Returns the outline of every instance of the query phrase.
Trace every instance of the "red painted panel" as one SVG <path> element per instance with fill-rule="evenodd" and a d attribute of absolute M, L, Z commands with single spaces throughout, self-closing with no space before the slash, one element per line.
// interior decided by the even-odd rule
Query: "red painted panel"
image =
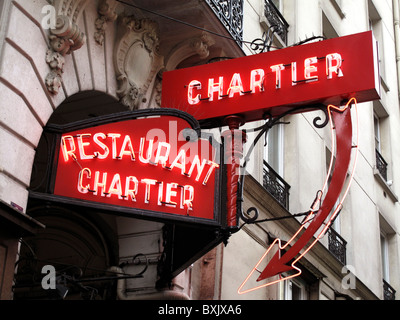
<path fill-rule="evenodd" d="M 208 140 L 186 141 L 183 130 L 190 127 L 187 122 L 179 118 L 165 116 L 157 118 L 148 118 L 120 121 L 62 134 L 57 167 L 54 195 L 118 206 L 115 210 L 120 206 L 142 210 L 145 216 L 147 210 L 175 215 L 186 216 L 213 220 L 217 171 L 219 166 L 214 148 Z"/>
<path fill-rule="evenodd" d="M 273 51 L 204 65 L 166 72 L 163 74 L 162 107 L 174 108 L 187 112 L 199 120 L 219 118 L 234 114 L 242 115 L 247 122 L 262 119 L 266 111 L 274 115 L 278 115 L 289 109 L 317 103 L 338 105 L 354 96 L 360 102 L 379 99 L 379 74 L 377 66 L 377 44 L 373 37 L 372 31 L 361 33 Z"/>

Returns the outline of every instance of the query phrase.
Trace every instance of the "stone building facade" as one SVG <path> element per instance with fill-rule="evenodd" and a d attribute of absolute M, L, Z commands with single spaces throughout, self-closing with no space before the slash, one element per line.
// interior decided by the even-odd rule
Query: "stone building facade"
<path fill-rule="evenodd" d="M 328 0 L 237 0 L 225 1 L 209 0 L 127 1 L 105 0 L 3 0 L 0 5 L 0 267 L 0 299 L 282 299 L 395 299 L 400 285 L 399 205 L 398 200 L 400 175 L 399 170 L 399 65 L 400 45 L 398 0 L 360 0 L 350 1 Z M 164 251 L 166 223 L 133 218 L 50 201 L 36 196 L 49 165 L 49 146 L 53 143 L 43 129 L 50 125 L 63 125 L 127 111 L 160 107 L 163 72 L 287 47 L 311 38 L 315 41 L 371 30 L 380 44 L 381 100 L 359 104 L 361 129 L 359 145 L 360 154 L 353 183 L 340 215 L 328 232 L 301 260 L 302 276 L 242 295 L 237 292 L 240 285 L 275 238 L 288 241 L 301 224 L 301 217 L 247 225 L 201 257 L 178 275 L 168 284 L 160 284 L 160 261 L 165 258 Z M 260 219 L 277 218 L 308 210 L 326 176 L 331 153 L 329 129 L 315 129 L 312 121 L 321 114 L 317 112 L 288 116 L 269 132 L 267 147 L 258 142 L 245 176 L 243 209 L 258 208 Z M 45 290 L 42 285 L 43 265 L 54 265 L 57 278 L 57 290 Z M 244 125 L 248 130 L 264 123 L 257 121 Z M 207 130 L 218 138 L 223 128 Z M 248 142 L 256 135 L 248 132 Z M 82 283 L 78 279 L 92 279 Z"/>

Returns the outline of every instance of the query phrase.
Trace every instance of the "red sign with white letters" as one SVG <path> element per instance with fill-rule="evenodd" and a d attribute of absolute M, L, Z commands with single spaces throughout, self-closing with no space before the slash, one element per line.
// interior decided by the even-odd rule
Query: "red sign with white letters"
<path fill-rule="evenodd" d="M 267 111 L 274 117 L 292 108 L 316 104 L 327 104 L 339 105 L 353 97 L 359 102 L 379 99 L 380 88 L 378 67 L 377 44 L 371 31 L 356 34 L 273 51 L 199 66 L 170 71 L 163 74 L 162 107 L 174 108 L 187 112 L 200 121 L 212 119 L 221 119 L 229 115 L 241 115 L 246 121 L 262 120 Z"/>
<path fill-rule="evenodd" d="M 54 195 L 75 199 L 92 203 L 100 203 L 113 206 L 114 211 L 123 208 L 132 209 L 143 217 L 161 214 L 182 216 L 198 220 L 215 220 L 215 201 L 219 168 L 216 149 L 208 140 L 196 137 L 194 142 L 184 134 L 185 130 L 191 130 L 187 122 L 181 118 L 170 116 L 164 116 L 156 118 L 145 118 L 125 120 L 73 131 L 62 134 L 58 158 L 54 190 Z"/>

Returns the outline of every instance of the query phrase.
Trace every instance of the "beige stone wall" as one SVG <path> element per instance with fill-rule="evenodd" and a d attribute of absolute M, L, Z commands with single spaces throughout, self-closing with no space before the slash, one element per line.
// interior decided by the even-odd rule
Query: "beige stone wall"
<path fill-rule="evenodd" d="M 65 56 L 65 66 L 62 76 L 63 82 L 58 94 L 51 94 L 47 88 L 45 82 L 50 69 L 46 61 L 46 53 L 49 47 L 49 31 L 42 28 L 41 23 L 45 16 L 42 12 L 43 7 L 49 4 L 46 0 L 32 1 L 21 0 L 17 1 L 10 1 L 6 0 L 3 4 L 2 35 L 0 75 L 0 94 L 1 98 L 0 119 L 0 147 L 2 151 L 0 155 L 0 198 L 7 203 L 14 202 L 26 210 L 27 198 L 27 189 L 29 185 L 35 150 L 42 132 L 42 128 L 47 122 L 53 111 L 68 97 L 80 91 L 91 90 L 97 90 L 116 97 L 116 83 L 113 60 L 113 51 L 115 34 L 114 25 L 110 24 L 106 29 L 105 42 L 101 47 L 94 40 L 95 25 L 93 23 L 97 14 L 98 1 L 88 1 L 86 9 L 80 16 L 77 22 L 78 26 L 87 36 L 87 40 L 83 47 Z"/>
<path fill-rule="evenodd" d="M 339 37 L 346 35 L 369 30 L 369 20 L 375 20 L 379 16 L 378 25 L 373 32 L 380 32 L 381 66 L 385 70 L 382 74 L 382 94 L 380 103 L 363 103 L 358 105 L 359 127 L 359 151 L 356 171 L 349 194 L 340 215 L 340 234 L 347 242 L 347 264 L 356 273 L 358 292 L 345 291 L 341 283 L 346 274 L 327 265 L 329 252 L 311 250 L 305 258 L 327 276 L 320 283 L 317 298 L 334 299 L 334 291 L 347 293 L 354 298 L 358 296 L 366 297 L 375 295 L 382 299 L 383 295 L 380 235 L 382 230 L 388 233 L 389 244 L 390 284 L 398 289 L 400 278 L 397 273 L 400 267 L 398 238 L 399 222 L 399 168 L 399 109 L 395 47 L 395 38 L 393 24 L 393 1 L 354 1 L 303 0 L 299 1 L 282 1 L 282 12 L 289 25 L 289 45 L 313 35 L 320 36 L 327 28 L 327 19 Z M 291 185 L 290 194 L 290 212 L 294 213 L 306 211 L 311 205 L 316 193 L 322 186 L 326 176 L 327 150 L 331 150 L 331 139 L 329 127 L 322 129 L 315 128 L 311 121 L 321 113 L 313 112 L 305 114 L 287 117 L 286 121 L 291 121 L 284 129 L 284 179 Z M 243 266 L 250 261 L 257 262 L 262 250 L 257 242 L 250 248 L 248 234 L 242 231 L 231 238 L 235 245 L 224 249 L 224 261 L 235 261 L 239 256 Z M 379 111 L 390 117 L 383 117 L 381 140 L 383 151 L 389 163 L 388 176 L 389 184 L 382 181 L 376 169 L 373 111 Z M 251 40 L 259 36 L 262 1 L 245 1 L 245 40 Z M 226 296 L 231 297 L 237 284 L 231 271 L 226 266 L 225 280 Z M 280 233 L 282 226 L 276 228 L 272 222 L 264 226 L 270 232 Z M 261 290 L 247 297 L 263 299 L 265 292 Z M 326 236 L 319 242 L 327 248 L 328 241 Z M 260 211 L 264 209 L 258 203 Z M 246 198 L 247 204 L 252 199 Z M 278 291 L 283 289 L 276 287 Z"/>

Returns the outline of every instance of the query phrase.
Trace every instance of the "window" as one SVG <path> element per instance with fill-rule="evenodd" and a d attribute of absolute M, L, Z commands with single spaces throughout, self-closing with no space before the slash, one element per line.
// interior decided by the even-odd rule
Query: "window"
<path fill-rule="evenodd" d="M 282 124 L 277 124 L 269 130 L 266 140 L 266 145 L 264 149 L 263 174 L 263 186 L 282 206 L 289 210 L 289 193 L 290 185 L 282 178 L 284 169 L 283 138 L 283 128 Z"/>
<path fill-rule="evenodd" d="M 282 9 L 282 1 L 278 0 L 263 0 L 263 13 L 260 18 L 260 22 L 263 29 L 265 30 L 266 34 L 273 32 L 273 45 L 278 47 L 282 47 L 287 45 L 288 31 L 289 25 L 283 16 L 281 11 Z"/>
<path fill-rule="evenodd" d="M 381 121 L 379 117 L 378 117 L 376 113 L 374 113 L 374 133 L 375 141 L 376 163 L 376 167 L 378 171 L 384 180 L 386 181 L 388 180 L 387 173 L 387 162 L 382 154 L 381 135 Z"/>
<path fill-rule="evenodd" d="M 384 29 L 382 19 L 378 11 L 372 1 L 373 0 L 368 0 L 369 22 L 369 27 L 373 32 L 375 38 L 378 42 L 379 69 L 381 78 L 381 82 L 384 87 L 388 89 L 386 85 L 385 66 L 383 56 L 384 58 L 384 53 L 383 49 L 384 47 L 383 38 L 383 34 L 382 29 Z"/>
<path fill-rule="evenodd" d="M 279 11 L 281 11 L 281 0 L 272 0 L 272 2 Z"/>
<path fill-rule="evenodd" d="M 345 14 L 343 10 L 343 0 L 330 0 L 331 3 L 340 17 L 343 19 L 345 18 Z"/>
<path fill-rule="evenodd" d="M 380 120 L 378 116 L 374 112 L 374 125 L 375 143 L 375 149 L 379 152 L 381 152 L 380 132 Z"/>
<path fill-rule="evenodd" d="M 396 291 L 391 287 L 390 282 L 390 272 L 398 268 L 397 260 L 392 258 L 393 256 L 393 243 L 396 236 L 396 232 L 392 227 L 387 221 L 382 214 L 379 214 L 380 236 L 380 249 L 382 273 L 383 287 L 382 285 L 383 295 L 384 300 L 394 300 Z"/>
<path fill-rule="evenodd" d="M 386 183 L 390 178 L 389 171 L 390 169 L 388 165 L 390 163 L 391 155 L 391 151 L 388 146 L 389 136 L 389 127 L 388 114 L 382 103 L 378 100 L 373 102 L 374 115 L 373 122 L 374 138 L 376 158 L 376 168 L 379 173 Z"/>
<path fill-rule="evenodd" d="M 284 287 L 284 300 L 307 300 L 308 298 L 308 293 L 306 289 L 306 285 L 302 280 L 301 278 L 295 278 L 297 279 L 293 279 L 285 280 L 283 285 Z"/>
<path fill-rule="evenodd" d="M 322 20 L 323 36 L 327 39 L 335 38 L 338 37 L 338 34 L 332 24 L 327 17 L 323 11 L 322 13 Z"/>
<path fill-rule="evenodd" d="M 283 157 L 283 124 L 278 124 L 271 128 L 268 133 L 267 138 L 267 144 L 264 150 L 264 158 L 267 163 L 281 176 L 283 176 L 283 162 L 284 164 Z"/>
<path fill-rule="evenodd" d="M 385 233 L 381 232 L 380 240 L 381 244 L 381 254 L 382 272 L 382 276 L 385 281 L 389 282 L 389 264 L 388 245 L 388 241 L 387 236 Z"/>

